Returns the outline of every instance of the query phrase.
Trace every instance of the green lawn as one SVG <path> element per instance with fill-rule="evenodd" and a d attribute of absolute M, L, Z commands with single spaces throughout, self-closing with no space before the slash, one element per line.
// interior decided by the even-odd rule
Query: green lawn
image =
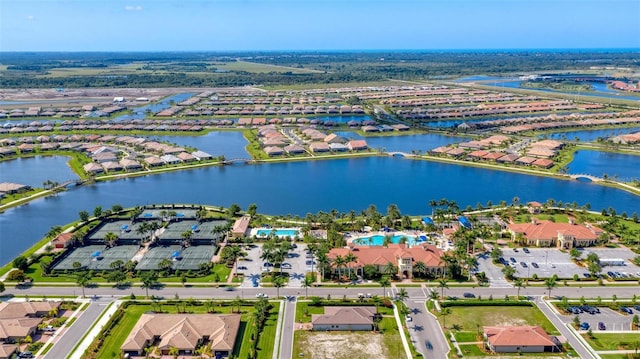
<path fill-rule="evenodd" d="M 465 357 L 474 356 L 487 356 L 480 348 L 479 346 L 474 344 L 475 345 L 461 345 L 460 348 L 462 352 Z M 450 352 L 453 353 L 453 357 L 455 357 L 455 349 Z"/>
<path fill-rule="evenodd" d="M 454 306 L 450 307 L 450 314 L 445 319 L 447 329 L 458 325 L 460 331 L 472 332 L 475 335 L 479 327 L 486 326 L 515 325 L 539 325 L 549 334 L 558 336 L 559 332 L 547 318 L 536 307 L 520 306 Z M 438 314 L 438 318 L 441 323 L 443 322 L 443 317 Z"/>
<path fill-rule="evenodd" d="M 482 340 L 478 338 L 478 333 L 476 332 L 454 332 L 454 335 L 457 341 L 461 343 L 470 342 L 474 342 Z"/>
<path fill-rule="evenodd" d="M 583 334 L 583 336 L 592 347 L 594 350 L 636 350 L 636 345 L 640 353 L 640 332 L 636 333 L 593 333 L 593 338 L 590 338 L 587 334 Z"/>
<path fill-rule="evenodd" d="M 395 318 L 391 317 L 384 317 L 379 325 L 380 330 L 383 334 L 383 342 L 387 349 L 389 354 L 394 358 L 405 358 L 406 356 L 404 348 L 401 340 L 400 335 Z"/>
<path fill-rule="evenodd" d="M 153 309 L 152 304 L 135 304 L 126 308 L 125 313 L 119 322 L 105 339 L 101 349 L 96 356 L 98 358 L 120 358 L 120 347 L 142 314 Z M 253 310 L 253 306 L 241 306 L 241 325 L 240 329 L 234 350 L 234 354 L 238 354 L 240 358 L 244 358 L 248 356 L 250 344 L 249 339 L 254 329 L 251 313 Z M 274 347 L 276 326 L 279 308 L 276 303 L 272 309 L 264 329 L 261 334 L 258 346 L 258 358 L 271 359 Z M 231 313 L 232 306 L 221 306 L 222 302 L 216 302 L 220 305 L 215 306 L 215 314 L 227 314 Z M 196 306 L 191 306 L 187 305 L 186 310 L 191 313 L 206 313 L 206 308 L 204 305 Z M 166 304 L 161 307 L 164 313 L 177 313 L 177 306 Z"/>

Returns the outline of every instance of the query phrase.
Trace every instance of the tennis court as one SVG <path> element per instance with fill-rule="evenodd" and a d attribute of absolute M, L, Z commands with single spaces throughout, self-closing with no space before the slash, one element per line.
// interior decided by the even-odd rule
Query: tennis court
<path fill-rule="evenodd" d="M 54 267 L 54 270 L 73 270 L 73 262 L 79 262 L 83 268 L 98 270 L 110 270 L 110 264 L 117 260 L 121 260 L 126 263 L 132 259 L 140 247 L 136 245 L 126 245 L 118 246 L 106 249 L 104 245 L 90 245 L 83 247 L 75 248 L 62 260 Z"/>
<path fill-rule="evenodd" d="M 168 245 L 166 246 L 159 246 L 151 248 L 142 258 L 136 267 L 137 270 L 158 270 L 158 264 L 165 259 L 171 259 L 173 260 L 173 269 L 188 270 L 197 270 L 200 263 L 209 263 L 215 252 L 215 247 L 209 245 L 197 246 L 193 246 L 183 249 L 178 245 Z M 174 252 L 178 254 L 177 260 L 174 260 Z"/>
<path fill-rule="evenodd" d="M 175 218 L 180 219 L 192 219 L 196 218 L 196 214 L 197 210 L 193 209 L 173 208 L 158 208 L 156 209 L 145 209 L 139 217 L 143 219 L 162 219 L 164 213 L 165 218 L 169 212 L 175 212 L 176 214 Z"/>
<path fill-rule="evenodd" d="M 117 234 L 119 239 L 132 240 L 140 240 L 141 235 L 136 232 L 137 228 L 140 226 L 141 222 L 132 225 L 130 221 L 124 220 L 119 221 L 109 222 L 104 222 L 100 225 L 97 228 L 94 232 L 92 232 L 88 238 L 93 241 L 102 241 L 107 233 L 111 232 Z"/>
<path fill-rule="evenodd" d="M 161 240 L 172 241 L 181 241 L 183 232 L 191 231 L 191 241 L 209 241 L 221 236 L 221 234 L 213 235 L 214 228 L 217 226 L 224 226 L 227 221 L 214 221 L 199 223 L 196 221 L 185 220 L 187 221 L 174 222 L 170 223 L 164 230 L 164 231 L 160 237 Z"/>

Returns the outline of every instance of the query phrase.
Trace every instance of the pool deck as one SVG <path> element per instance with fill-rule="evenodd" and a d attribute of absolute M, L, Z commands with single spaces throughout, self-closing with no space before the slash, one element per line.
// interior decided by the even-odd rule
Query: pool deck
<path fill-rule="evenodd" d="M 419 231 L 387 231 L 389 232 L 381 231 L 370 231 L 366 232 L 350 232 L 345 235 L 348 244 L 352 243 L 358 245 L 367 245 L 367 243 L 360 244 L 358 243 L 354 243 L 355 240 L 362 238 L 366 238 L 374 236 L 389 236 L 393 237 L 402 236 L 417 238 L 421 236 L 430 237 L 427 233 Z"/>
<path fill-rule="evenodd" d="M 287 228 L 283 227 L 277 228 L 265 228 L 259 227 L 257 228 L 252 228 L 250 231 L 250 235 L 259 238 L 265 238 L 269 236 L 267 235 L 258 235 L 259 230 L 260 231 L 266 231 L 270 232 L 274 230 L 276 231 L 276 232 L 280 230 L 283 231 L 295 231 L 298 233 L 294 235 L 286 234 L 275 234 L 280 238 L 284 238 L 288 237 L 295 238 L 301 238 L 301 228 L 297 227 L 293 227 Z"/>

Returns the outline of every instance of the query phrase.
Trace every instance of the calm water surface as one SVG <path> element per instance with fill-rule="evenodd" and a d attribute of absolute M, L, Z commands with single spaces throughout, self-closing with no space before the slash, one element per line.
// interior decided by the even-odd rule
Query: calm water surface
<path fill-rule="evenodd" d="M 226 159 L 239 158 L 245 158 L 249 156 L 246 150 L 247 142 L 242 132 L 236 131 L 216 131 L 200 136 L 151 136 L 150 139 L 173 143 L 183 146 L 193 147 L 208 153 L 214 156 L 224 155 Z"/>
<path fill-rule="evenodd" d="M 599 137 L 603 138 L 607 138 L 630 133 L 640 132 L 640 127 L 633 127 L 629 128 L 598 129 L 563 132 L 554 133 L 547 135 L 548 138 L 555 139 L 561 139 L 565 138 L 568 140 L 574 140 L 578 137 L 579 141 L 585 142 L 596 141 Z M 545 137 L 542 135 L 538 137 Z"/>
<path fill-rule="evenodd" d="M 462 208 L 491 200 L 494 204 L 517 196 L 523 202 L 534 200 L 543 201 L 552 198 L 566 202 L 590 203 L 593 209 L 598 210 L 611 206 L 620 212 L 640 212 L 638 197 L 620 190 L 577 181 L 568 181 L 424 161 L 385 157 L 368 158 L 214 167 L 119 180 L 74 188 L 55 196 L 37 200 L 27 205 L 8 210 L 0 216 L 0 263 L 5 263 L 37 241 L 53 226 L 67 223 L 77 219 L 80 210 L 91 210 L 98 205 L 107 208 L 115 204 L 129 206 L 159 203 L 195 203 L 227 206 L 235 202 L 245 209 L 250 203 L 256 203 L 260 212 L 276 214 L 290 214 L 303 216 L 307 213 L 335 209 L 346 212 L 352 209 L 359 211 L 374 203 L 383 213 L 389 204 L 396 203 L 404 214 L 430 214 L 429 200 L 446 198 L 457 201 Z"/>
<path fill-rule="evenodd" d="M 634 155 L 588 150 L 580 150 L 575 153 L 574 159 L 569 165 L 569 173 L 576 174 L 589 174 L 601 177 L 606 174 L 610 177 L 617 176 L 620 180 L 631 181 L 634 179 L 640 179 L 640 156 Z"/>
<path fill-rule="evenodd" d="M 0 182 L 10 182 L 30 185 L 33 187 L 42 187 L 42 183 L 47 180 L 58 182 L 64 182 L 68 180 L 77 179 L 77 175 L 67 166 L 68 157 L 60 156 L 38 156 L 30 158 L 21 158 L 0 162 Z"/>

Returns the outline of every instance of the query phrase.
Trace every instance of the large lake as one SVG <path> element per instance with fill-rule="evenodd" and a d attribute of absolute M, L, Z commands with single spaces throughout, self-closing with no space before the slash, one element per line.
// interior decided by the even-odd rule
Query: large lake
<path fill-rule="evenodd" d="M 0 182 L 10 182 L 28 185 L 34 187 L 43 187 L 43 182 L 49 180 L 61 183 L 70 180 L 79 178 L 67 165 L 68 157 L 60 156 L 36 156 L 29 158 L 20 158 L 12 160 L 0 162 Z"/>
<path fill-rule="evenodd" d="M 635 179 L 640 179 L 640 170 L 637 168 L 640 163 L 640 155 L 634 155 L 587 150 L 579 150 L 574 154 L 574 159 L 569 165 L 569 173 L 576 174 L 590 174 L 601 177 L 605 174 L 610 177 L 616 177 L 620 180 L 629 182 Z"/>
<path fill-rule="evenodd" d="M 346 212 L 352 209 L 359 211 L 374 203 L 383 213 L 389 204 L 396 203 L 403 213 L 417 215 L 430 213 L 429 200 L 444 198 L 457 201 L 462 208 L 479 203 L 510 201 L 516 196 L 523 202 L 535 200 L 542 201 L 552 198 L 566 202 L 577 201 L 580 206 L 588 202 L 595 211 L 612 206 L 619 212 L 640 212 L 638 197 L 617 189 L 576 181 L 561 180 L 426 161 L 383 156 L 366 158 L 214 167 L 119 180 L 74 188 L 55 196 L 37 200 L 29 204 L 8 210 L 0 216 L 0 263 L 5 263 L 37 241 L 53 226 L 67 223 L 77 219 L 81 210 L 92 211 L 97 204 L 106 209 L 114 204 L 129 206 L 159 203 L 191 203 L 227 206 L 235 202 L 245 209 L 250 203 L 256 203 L 261 213 L 303 215 L 310 212 L 337 210 Z"/>

